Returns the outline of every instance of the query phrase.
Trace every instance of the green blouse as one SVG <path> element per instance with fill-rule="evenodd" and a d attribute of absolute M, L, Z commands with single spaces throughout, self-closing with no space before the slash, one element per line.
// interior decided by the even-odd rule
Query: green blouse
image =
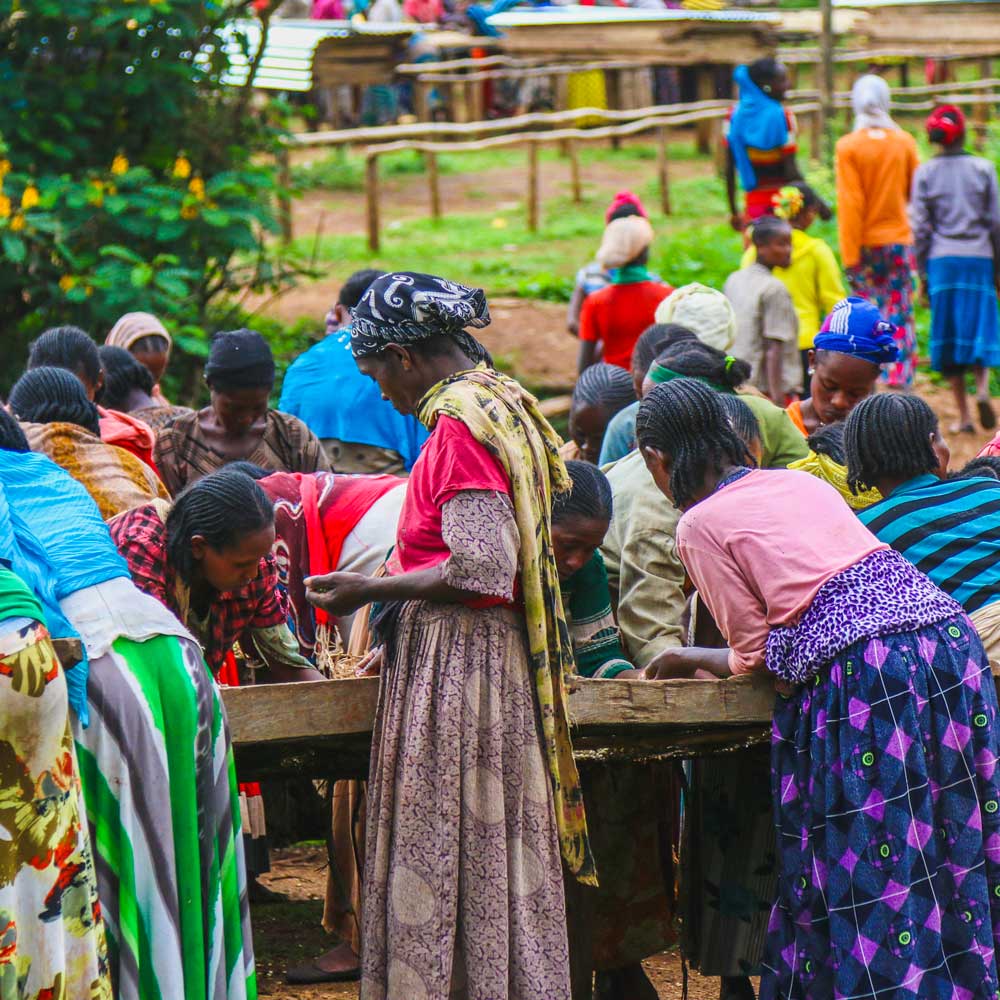
<path fill-rule="evenodd" d="M 577 670 L 580 675 L 593 678 L 612 678 L 627 670 L 633 669 L 633 664 L 626 659 L 621 645 L 618 628 L 612 613 L 607 573 L 599 550 L 583 567 L 562 583 L 562 597 L 573 643 Z"/>

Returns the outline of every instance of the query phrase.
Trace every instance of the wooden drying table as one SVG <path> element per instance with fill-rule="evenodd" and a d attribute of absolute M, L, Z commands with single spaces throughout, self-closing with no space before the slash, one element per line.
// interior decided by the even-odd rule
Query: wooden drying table
<path fill-rule="evenodd" d="M 769 737 L 773 689 L 769 676 L 764 674 L 721 681 L 683 680 L 662 682 L 575 679 L 569 702 L 575 752 L 580 761 L 643 761 L 697 756 L 728 751 L 765 741 Z M 291 773 L 319 778 L 366 778 L 379 679 L 357 679 L 222 689 L 241 781 Z"/>

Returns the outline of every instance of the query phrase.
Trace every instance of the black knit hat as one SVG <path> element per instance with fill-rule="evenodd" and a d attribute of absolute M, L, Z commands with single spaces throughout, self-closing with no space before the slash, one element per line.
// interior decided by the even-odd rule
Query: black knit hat
<path fill-rule="evenodd" d="M 224 390 L 228 389 L 271 388 L 275 380 L 275 365 L 270 347 L 259 332 L 244 328 L 239 330 L 217 333 L 213 338 L 208 362 L 205 368 L 205 378 L 213 388 Z"/>
<path fill-rule="evenodd" d="M 25 422 L 40 423 L 64 422 L 78 425 L 96 435 L 100 433 L 97 407 L 88 399 L 85 389 L 79 379 L 66 369 L 44 366 L 27 371 L 12 388 L 9 399 L 10 408 L 18 419 Z"/>

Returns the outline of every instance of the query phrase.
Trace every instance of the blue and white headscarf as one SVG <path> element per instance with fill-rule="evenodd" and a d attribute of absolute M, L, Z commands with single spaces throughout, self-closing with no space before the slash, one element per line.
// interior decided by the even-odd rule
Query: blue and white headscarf
<path fill-rule="evenodd" d="M 814 340 L 814 349 L 831 351 L 857 357 L 876 365 L 888 364 L 897 360 L 898 348 L 895 341 L 896 327 L 883 319 L 878 309 L 863 298 L 853 296 L 840 301 L 826 318 Z"/>
<path fill-rule="evenodd" d="M 486 327 L 491 321 L 484 291 L 431 275 L 411 272 L 397 272 L 383 275 L 372 283 L 353 312 L 351 347 L 355 359 L 381 354 L 389 345 L 409 346 L 437 336 L 450 337 L 472 361 L 492 364 L 488 352 L 466 329 Z"/>

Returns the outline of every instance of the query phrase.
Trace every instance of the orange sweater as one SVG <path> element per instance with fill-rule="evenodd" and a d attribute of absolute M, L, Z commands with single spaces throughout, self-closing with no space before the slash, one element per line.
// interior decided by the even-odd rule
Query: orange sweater
<path fill-rule="evenodd" d="M 912 243 L 912 233 L 908 218 L 907 209 L 913 175 L 919 162 L 916 142 L 910 134 L 902 130 L 862 129 L 842 137 L 836 144 L 836 171 L 837 205 L 842 262 L 845 267 L 857 266 L 861 259 L 861 248 Z"/>

